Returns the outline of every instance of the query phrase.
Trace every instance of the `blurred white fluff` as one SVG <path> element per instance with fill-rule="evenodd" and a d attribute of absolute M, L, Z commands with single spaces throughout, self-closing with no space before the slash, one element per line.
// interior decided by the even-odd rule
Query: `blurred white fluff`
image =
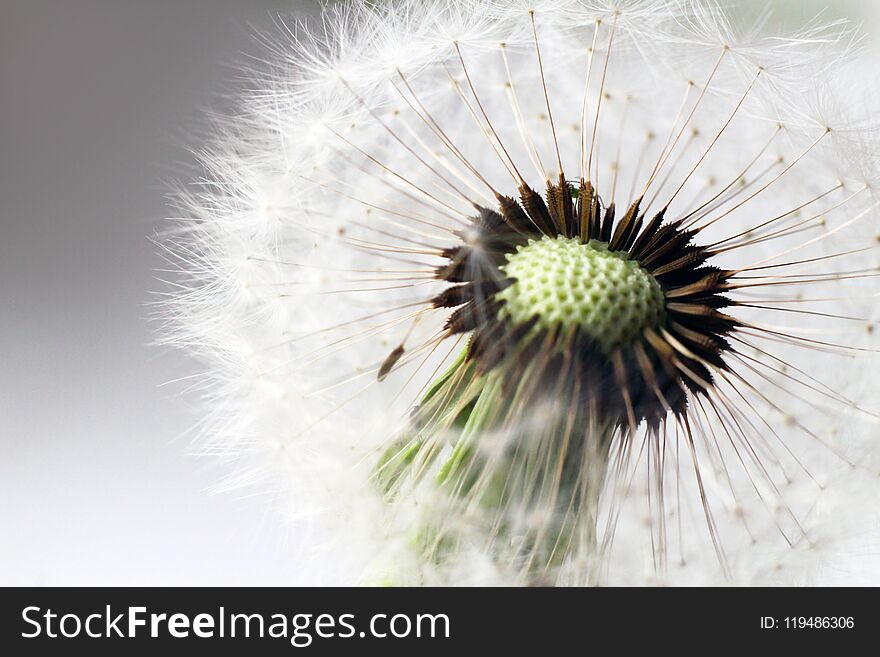
<path fill-rule="evenodd" d="M 174 279 L 161 309 L 167 342 L 186 349 L 206 364 L 196 382 L 207 412 L 198 432 L 203 452 L 231 460 L 230 487 L 269 483 L 282 497 L 282 513 L 314 519 L 329 561 L 344 562 L 342 579 L 453 584 L 507 584 L 513 581 L 479 550 L 464 550 L 442 566 L 421 563 L 409 550 L 410 529 L 429 500 L 390 513 L 369 478 L 383 447 L 406 423 L 407 411 L 438 367 L 455 354 L 452 343 L 421 354 L 378 385 L 375 368 L 400 341 L 415 345 L 431 337 L 446 317 L 440 312 L 411 315 L 441 284 L 423 275 L 423 241 L 442 242 L 455 217 L 473 212 L 452 186 L 479 203 L 495 205 L 485 186 L 452 155 L 416 111 L 430 113 L 481 176 L 506 194 L 515 191 L 483 123 L 484 110 L 521 173 L 538 188 L 559 169 L 534 45 L 537 34 L 561 159 L 570 178 L 583 166 L 582 148 L 595 122 L 597 151 L 589 166 L 604 199 L 627 207 L 681 120 L 689 123 L 650 190 L 658 205 L 674 194 L 672 217 L 699 207 L 731 184 L 751 187 L 727 206 L 750 199 L 704 237 L 708 242 L 738 233 L 820 196 L 798 216 L 819 212 L 830 235 L 795 251 L 803 259 L 852 250 L 850 256 L 805 265 L 799 274 L 876 269 L 877 138 L 864 98 L 853 97 L 852 67 L 843 60 L 849 37 L 837 26 L 812 25 L 797 35 L 741 34 L 714 5 L 672 0 L 552 0 L 542 1 L 431 0 L 332 5 L 315 25 L 279 24 L 279 33 L 268 37 L 268 64 L 233 116 L 218 122 L 212 147 L 200 155 L 205 174 L 178 195 L 179 216 L 163 241 Z M 645 465 L 612 492 L 625 501 L 600 581 L 615 584 L 876 584 L 880 581 L 879 446 L 876 418 L 783 393 L 769 381 L 756 377 L 753 384 L 771 400 L 760 412 L 787 443 L 779 489 L 763 489 L 730 459 L 727 474 L 710 454 L 699 455 L 730 573 L 725 577 L 707 534 L 696 484 L 683 472 L 679 481 L 680 509 L 668 505 L 669 559 L 659 570 L 651 555 L 656 510 L 647 508 Z M 857 358 L 777 344 L 773 353 L 869 408 L 877 409 L 876 356 L 866 351 Z M 809 306 L 816 312 L 878 320 L 875 278 L 864 277 L 799 288 L 804 297 L 837 298 Z M 766 324 L 795 327 L 818 339 L 872 348 L 877 344 L 864 323 L 750 310 Z M 814 238 L 816 230 L 721 257 L 730 268 L 752 264 Z M 796 516 L 805 534 L 788 542 L 776 527 L 789 525 Z M 482 107 L 469 92 L 462 59 Z M 593 67 L 584 102 L 591 46 Z M 384 253 L 362 247 L 383 243 Z"/>

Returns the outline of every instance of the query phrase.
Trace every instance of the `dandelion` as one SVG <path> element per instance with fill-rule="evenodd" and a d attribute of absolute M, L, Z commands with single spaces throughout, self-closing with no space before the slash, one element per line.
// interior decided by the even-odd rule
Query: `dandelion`
<path fill-rule="evenodd" d="M 668 0 L 432 1 L 331 5 L 318 26 L 278 24 L 284 38 L 268 38 L 269 64 L 234 118 L 218 121 L 215 144 L 202 155 L 206 178 L 179 194 L 184 215 L 162 244 L 176 277 L 164 308 L 170 339 L 208 363 L 199 383 L 210 412 L 200 429 L 205 450 L 238 459 L 231 487 L 272 480 L 290 512 L 311 518 L 347 575 L 364 583 L 553 585 L 610 583 L 827 582 L 870 577 L 878 484 L 874 386 L 877 256 L 876 134 L 846 79 L 848 35 L 841 25 L 812 24 L 793 36 L 740 31 L 712 4 Z"/>

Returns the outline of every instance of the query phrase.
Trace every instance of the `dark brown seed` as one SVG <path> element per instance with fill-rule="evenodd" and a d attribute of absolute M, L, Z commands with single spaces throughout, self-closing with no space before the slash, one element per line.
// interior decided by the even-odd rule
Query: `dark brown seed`
<path fill-rule="evenodd" d="M 403 344 L 394 349 L 382 363 L 378 371 L 377 378 L 379 382 L 385 381 L 385 379 L 397 363 L 404 354 L 405 350 Z"/>

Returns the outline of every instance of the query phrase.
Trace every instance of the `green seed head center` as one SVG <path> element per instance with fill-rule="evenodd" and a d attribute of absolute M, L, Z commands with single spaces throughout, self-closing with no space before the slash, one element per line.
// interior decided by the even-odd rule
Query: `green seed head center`
<path fill-rule="evenodd" d="M 578 238 L 546 237 L 531 241 L 507 256 L 507 262 L 501 268 L 508 277 L 516 279 L 515 283 L 497 294 L 497 298 L 506 301 L 501 314 L 515 324 L 522 324 L 537 316 L 537 326 L 544 329 L 577 327 L 594 340 L 605 354 L 635 341 L 646 328 L 658 326 L 664 314 L 664 294 L 657 280 L 636 261 L 628 257 L 626 253 L 609 251 L 606 243 L 593 241 L 582 244 Z"/>

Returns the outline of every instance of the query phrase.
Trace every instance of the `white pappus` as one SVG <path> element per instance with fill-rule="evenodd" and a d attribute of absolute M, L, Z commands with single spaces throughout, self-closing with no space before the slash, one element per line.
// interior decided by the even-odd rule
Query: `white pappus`
<path fill-rule="evenodd" d="M 177 194 L 178 217 L 161 241 L 173 280 L 159 308 L 167 343 L 183 347 L 207 365 L 196 381 L 207 412 L 198 432 L 203 451 L 233 460 L 229 487 L 271 482 L 287 514 L 313 518 L 323 550 L 343 565 L 343 581 L 401 584 L 671 584 L 864 583 L 876 581 L 880 452 L 876 376 L 878 269 L 878 137 L 863 84 L 854 84 L 853 37 L 839 24 L 812 24 L 792 35 L 740 29 L 714 3 L 666 0 L 429 1 L 331 4 L 315 24 L 278 23 L 278 33 L 267 38 L 267 63 L 201 157 L 205 177 Z"/>

